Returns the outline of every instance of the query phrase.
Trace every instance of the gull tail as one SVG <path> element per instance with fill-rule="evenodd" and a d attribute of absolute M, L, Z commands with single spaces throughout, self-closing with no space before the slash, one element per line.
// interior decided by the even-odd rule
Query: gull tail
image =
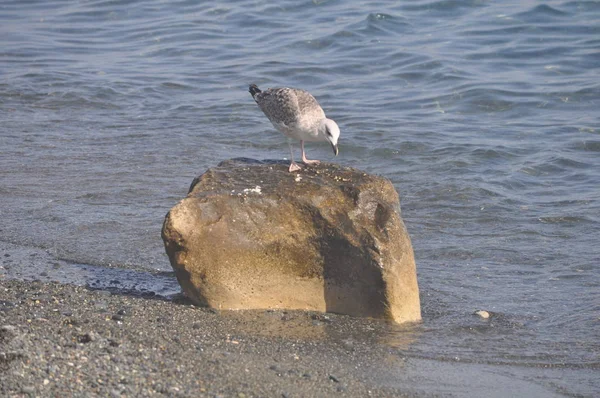
<path fill-rule="evenodd" d="M 256 95 L 262 92 L 258 87 L 257 85 L 253 84 L 252 83 L 249 87 L 249 91 L 253 98 L 255 98 Z"/>

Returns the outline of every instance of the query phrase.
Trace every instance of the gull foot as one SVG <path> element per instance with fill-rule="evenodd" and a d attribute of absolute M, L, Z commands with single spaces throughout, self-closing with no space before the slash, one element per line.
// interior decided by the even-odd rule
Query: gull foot
<path fill-rule="evenodd" d="M 318 160 L 313 160 L 303 159 L 303 162 L 306 164 L 318 164 L 321 162 Z"/>
<path fill-rule="evenodd" d="M 294 162 L 292 162 L 289 167 L 289 172 L 292 172 L 301 170 L 301 166 Z"/>

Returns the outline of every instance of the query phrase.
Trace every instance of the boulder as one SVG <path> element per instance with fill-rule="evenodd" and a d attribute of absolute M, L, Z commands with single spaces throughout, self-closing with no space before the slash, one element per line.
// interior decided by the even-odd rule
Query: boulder
<path fill-rule="evenodd" d="M 401 217 L 398 194 L 389 180 L 351 168 L 328 163 L 304 167 L 300 172 L 290 173 L 286 162 L 231 159 L 208 170 L 192 182 L 188 195 L 169 211 L 165 219 L 162 234 L 168 256 L 185 295 L 196 304 L 221 309 L 262 309 L 277 308 L 311 310 L 390 319 L 399 323 L 420 320 L 420 305 L 414 257 L 410 239 Z"/>

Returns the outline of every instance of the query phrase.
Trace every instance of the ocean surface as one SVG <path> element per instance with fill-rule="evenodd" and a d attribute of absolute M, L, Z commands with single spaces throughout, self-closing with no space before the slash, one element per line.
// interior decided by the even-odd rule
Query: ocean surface
<path fill-rule="evenodd" d="M 423 324 L 408 329 L 389 327 L 389 334 L 376 343 L 401 347 L 404 356 L 417 360 L 412 377 L 387 378 L 380 383 L 399 384 L 415 394 L 467 396 L 497 382 L 499 397 L 513 381 L 518 396 L 528 390 L 530 396 L 600 396 L 600 1 L 591 1 L 295 1 L 57 1 L 2 0 L 0 8 L 0 278 L 51 280 L 167 296 L 178 291 L 160 236 L 164 215 L 185 195 L 192 179 L 222 160 L 234 157 L 281 159 L 289 156 L 286 139 L 274 130 L 246 90 L 251 82 L 263 87 L 291 86 L 309 90 L 341 128 L 340 155 L 334 159 L 328 144 L 307 144 L 307 156 L 354 167 L 390 178 L 400 193 L 403 217 L 413 241 L 423 306 Z M 472 314 L 479 308 L 493 313 L 487 321 Z"/>

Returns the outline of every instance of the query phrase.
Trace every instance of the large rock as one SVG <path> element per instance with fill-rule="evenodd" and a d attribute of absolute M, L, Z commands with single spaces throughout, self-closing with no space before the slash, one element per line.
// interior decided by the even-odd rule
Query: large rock
<path fill-rule="evenodd" d="M 397 322 L 416 321 L 421 319 L 419 296 L 413 252 L 409 236 L 401 218 L 398 195 L 389 180 L 354 169 L 326 163 L 305 168 L 300 172 L 288 173 L 288 163 L 237 159 L 221 162 L 194 180 L 188 195 L 167 214 L 162 233 L 167 253 L 185 294 L 195 303 L 221 309 L 256 309 L 277 308 L 313 310 L 392 319 Z"/>

